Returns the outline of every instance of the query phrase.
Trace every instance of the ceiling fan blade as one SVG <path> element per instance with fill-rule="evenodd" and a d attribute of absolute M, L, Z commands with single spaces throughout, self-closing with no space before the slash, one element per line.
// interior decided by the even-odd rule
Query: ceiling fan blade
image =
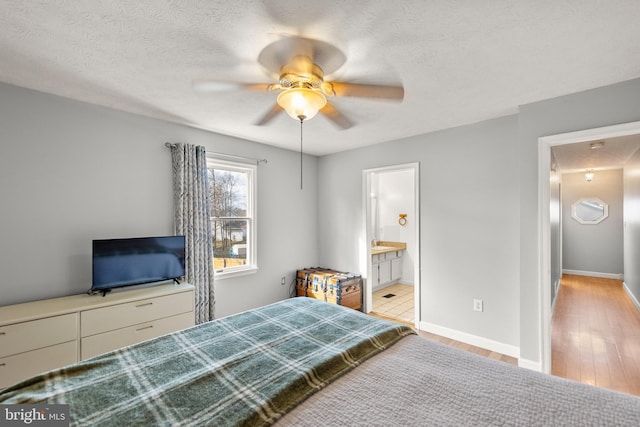
<path fill-rule="evenodd" d="M 210 93 L 213 92 L 224 92 L 236 90 L 265 91 L 269 91 L 274 89 L 272 84 L 264 83 L 246 83 L 229 81 L 209 80 L 195 80 L 192 85 L 195 91 Z"/>
<path fill-rule="evenodd" d="M 262 126 L 267 124 L 278 115 L 284 111 L 276 102 L 269 111 L 258 120 L 255 124 L 257 126 Z"/>
<path fill-rule="evenodd" d="M 337 126 L 344 130 L 351 127 L 355 124 L 350 121 L 347 117 L 334 107 L 331 103 L 327 102 L 325 106 L 319 111 L 330 120 Z"/>
<path fill-rule="evenodd" d="M 374 85 L 364 84 L 356 84 L 340 82 L 329 82 L 323 89 L 327 95 L 375 98 L 389 100 L 402 101 L 404 97 L 404 88 L 400 86 Z"/>

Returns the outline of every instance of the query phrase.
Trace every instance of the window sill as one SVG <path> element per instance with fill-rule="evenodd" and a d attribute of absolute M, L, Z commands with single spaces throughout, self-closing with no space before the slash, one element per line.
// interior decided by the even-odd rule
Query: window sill
<path fill-rule="evenodd" d="M 214 280 L 222 280 L 246 275 L 255 274 L 258 270 L 258 266 L 250 266 L 240 269 L 237 268 L 233 269 L 228 269 L 225 271 L 214 271 Z"/>

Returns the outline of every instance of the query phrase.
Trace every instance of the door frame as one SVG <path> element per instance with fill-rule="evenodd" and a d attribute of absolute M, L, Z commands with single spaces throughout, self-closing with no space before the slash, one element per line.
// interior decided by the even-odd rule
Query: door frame
<path fill-rule="evenodd" d="M 546 136 L 538 138 L 538 180 L 539 210 L 538 214 L 539 248 L 538 269 L 539 273 L 538 284 L 539 317 L 540 321 L 539 330 L 539 350 L 540 370 L 545 373 L 551 373 L 551 295 L 550 288 L 551 284 L 550 275 L 551 270 L 550 207 L 550 184 L 549 179 L 551 171 L 551 148 L 556 146 L 624 136 L 640 134 L 640 121 Z"/>
<path fill-rule="evenodd" d="M 366 169 L 362 171 L 363 182 L 362 201 L 364 207 L 363 212 L 364 216 L 365 236 L 364 242 L 365 250 L 361 252 L 366 254 L 366 265 L 367 279 L 372 278 L 372 267 L 371 244 L 372 239 L 370 219 L 371 207 L 370 199 L 371 187 L 371 177 L 375 174 L 397 171 L 410 170 L 413 172 L 414 184 L 414 189 L 413 193 L 414 201 L 414 210 L 409 218 L 415 218 L 415 241 L 416 243 L 414 253 L 410 254 L 414 257 L 414 308 L 415 312 L 414 317 L 416 329 L 419 329 L 420 319 L 420 310 L 421 280 L 420 273 L 421 269 L 420 246 L 420 191 L 419 162 L 414 162 L 383 167 Z M 365 283 L 364 312 L 370 313 L 373 305 L 372 298 L 372 285 L 368 279 Z"/>

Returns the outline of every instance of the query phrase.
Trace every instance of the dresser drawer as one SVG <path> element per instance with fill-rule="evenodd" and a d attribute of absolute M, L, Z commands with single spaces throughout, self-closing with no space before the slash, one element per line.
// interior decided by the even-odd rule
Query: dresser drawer
<path fill-rule="evenodd" d="M 4 357 L 61 343 L 77 339 L 77 313 L 63 315 L 44 318 L 36 320 L 13 324 L 0 327 L 0 357 Z"/>
<path fill-rule="evenodd" d="M 193 292 L 183 292 L 176 294 L 152 298 L 84 311 L 81 314 L 81 336 L 85 337 L 109 331 L 123 328 L 170 316 L 193 311 Z"/>
<path fill-rule="evenodd" d="M 132 326 L 87 337 L 81 339 L 81 360 L 83 360 L 104 353 L 153 338 L 189 327 L 194 325 L 194 316 L 192 312 L 186 313 Z"/>
<path fill-rule="evenodd" d="M 76 362 L 77 358 L 77 340 L 55 345 L 2 358 L 0 358 L 0 388 L 4 388 L 30 377 L 49 370 L 58 368 Z"/>

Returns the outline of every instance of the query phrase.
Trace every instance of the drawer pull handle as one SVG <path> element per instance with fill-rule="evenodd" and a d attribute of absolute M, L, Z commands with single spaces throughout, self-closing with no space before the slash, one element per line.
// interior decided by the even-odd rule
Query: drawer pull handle
<path fill-rule="evenodd" d="M 6 363 L 0 363 L 0 367 L 5 367 L 6 365 Z"/>
<path fill-rule="evenodd" d="M 2 336 L 6 335 L 6 332 L 0 332 L 0 336 Z"/>
<path fill-rule="evenodd" d="M 153 325 L 151 325 L 137 329 L 136 328 L 136 332 L 144 330 L 153 328 Z"/>
<path fill-rule="evenodd" d="M 153 302 L 146 302 L 148 303 L 145 303 L 141 304 L 135 306 L 138 307 L 148 306 L 153 304 Z"/>

